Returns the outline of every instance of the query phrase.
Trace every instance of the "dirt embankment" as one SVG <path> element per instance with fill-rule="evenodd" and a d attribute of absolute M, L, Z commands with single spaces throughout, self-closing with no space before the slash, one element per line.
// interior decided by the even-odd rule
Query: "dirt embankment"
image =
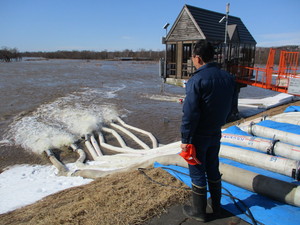
<path fill-rule="evenodd" d="M 163 170 L 158 168 L 145 171 L 151 178 L 157 181 L 168 185 L 180 187 L 182 189 L 174 189 L 157 184 L 152 182 L 137 170 L 130 173 L 122 173 L 113 175 L 98 179 L 88 185 L 77 187 L 62 191 L 47 197 L 33 204 L 5 214 L 0 215 L 0 225 L 21 224 L 49 224 L 53 225 L 58 224 L 82 224 L 86 225 L 103 224 L 107 225 L 111 224 L 115 225 L 122 224 L 141 224 L 153 217 L 165 212 L 168 207 L 174 204 L 186 201 L 190 194 L 189 190 L 185 190 L 186 186 Z M 271 116 L 277 114 L 282 113 L 287 106 L 292 105 L 300 105 L 299 101 L 282 106 L 276 107 L 254 116 L 227 124 L 226 127 L 265 115 Z"/>
<path fill-rule="evenodd" d="M 181 189 L 173 189 L 153 183 L 148 178 L 138 171 L 133 171 L 130 173 L 122 173 L 98 179 L 89 184 L 65 190 L 47 197 L 33 204 L 5 214 L 0 215 L 0 225 L 22 224 L 31 225 L 44 224 L 72 224 L 93 225 L 98 224 L 102 225 L 133 224 L 141 224 L 149 219 L 162 213 L 171 205 L 178 202 L 184 202 L 189 195 L 189 191 L 185 190 L 186 186 L 175 178 L 171 176 L 165 171 L 159 168 L 152 168 L 145 171 L 148 176 L 167 185 L 179 187 Z"/>

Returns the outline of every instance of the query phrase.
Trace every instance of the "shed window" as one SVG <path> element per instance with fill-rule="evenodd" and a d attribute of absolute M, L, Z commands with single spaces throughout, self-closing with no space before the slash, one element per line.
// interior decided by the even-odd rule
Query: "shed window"
<path fill-rule="evenodd" d="M 176 44 L 167 44 L 167 74 L 170 75 L 176 75 L 176 62 L 177 56 L 176 58 L 177 54 L 177 48 Z"/>
<path fill-rule="evenodd" d="M 182 77 L 188 77 L 192 71 L 192 64 L 191 60 L 192 52 L 192 44 L 190 43 L 188 44 L 183 44 L 182 59 Z"/>

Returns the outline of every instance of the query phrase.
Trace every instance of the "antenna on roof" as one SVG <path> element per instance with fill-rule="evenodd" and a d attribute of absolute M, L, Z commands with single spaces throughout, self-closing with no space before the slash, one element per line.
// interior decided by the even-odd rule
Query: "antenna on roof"
<path fill-rule="evenodd" d="M 226 67 L 226 63 L 227 47 L 227 41 L 228 25 L 228 19 L 229 11 L 230 3 L 227 3 L 226 8 L 226 15 L 222 17 L 219 21 L 219 23 L 222 23 L 225 19 L 225 30 L 224 45 L 224 53 L 223 64 L 224 68 Z"/>
<path fill-rule="evenodd" d="M 229 11 L 230 3 L 227 3 L 226 8 L 226 18 L 225 33 L 225 38 L 224 43 L 227 44 L 227 35 L 228 23 L 228 19 Z"/>
<path fill-rule="evenodd" d="M 227 3 L 226 8 L 226 15 L 222 17 L 219 21 L 219 23 L 222 23 L 225 19 L 225 37 L 224 42 L 226 45 L 227 41 L 227 35 L 228 19 L 229 11 L 230 3 Z"/>

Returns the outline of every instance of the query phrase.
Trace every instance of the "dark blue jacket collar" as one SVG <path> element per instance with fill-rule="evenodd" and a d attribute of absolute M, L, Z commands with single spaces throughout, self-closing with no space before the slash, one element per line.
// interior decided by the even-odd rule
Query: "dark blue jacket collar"
<path fill-rule="evenodd" d="M 196 73 L 207 68 L 212 67 L 218 67 L 218 64 L 215 62 L 211 62 L 207 63 L 196 70 L 194 73 Z"/>

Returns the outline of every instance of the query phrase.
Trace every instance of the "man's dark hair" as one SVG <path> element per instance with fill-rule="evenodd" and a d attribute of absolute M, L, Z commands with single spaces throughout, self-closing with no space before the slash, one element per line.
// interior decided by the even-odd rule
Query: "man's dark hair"
<path fill-rule="evenodd" d="M 213 60 L 215 51 L 213 45 L 205 40 L 199 40 L 195 45 L 193 49 L 193 53 L 194 57 L 196 55 L 200 56 L 205 63 L 206 63 Z"/>

